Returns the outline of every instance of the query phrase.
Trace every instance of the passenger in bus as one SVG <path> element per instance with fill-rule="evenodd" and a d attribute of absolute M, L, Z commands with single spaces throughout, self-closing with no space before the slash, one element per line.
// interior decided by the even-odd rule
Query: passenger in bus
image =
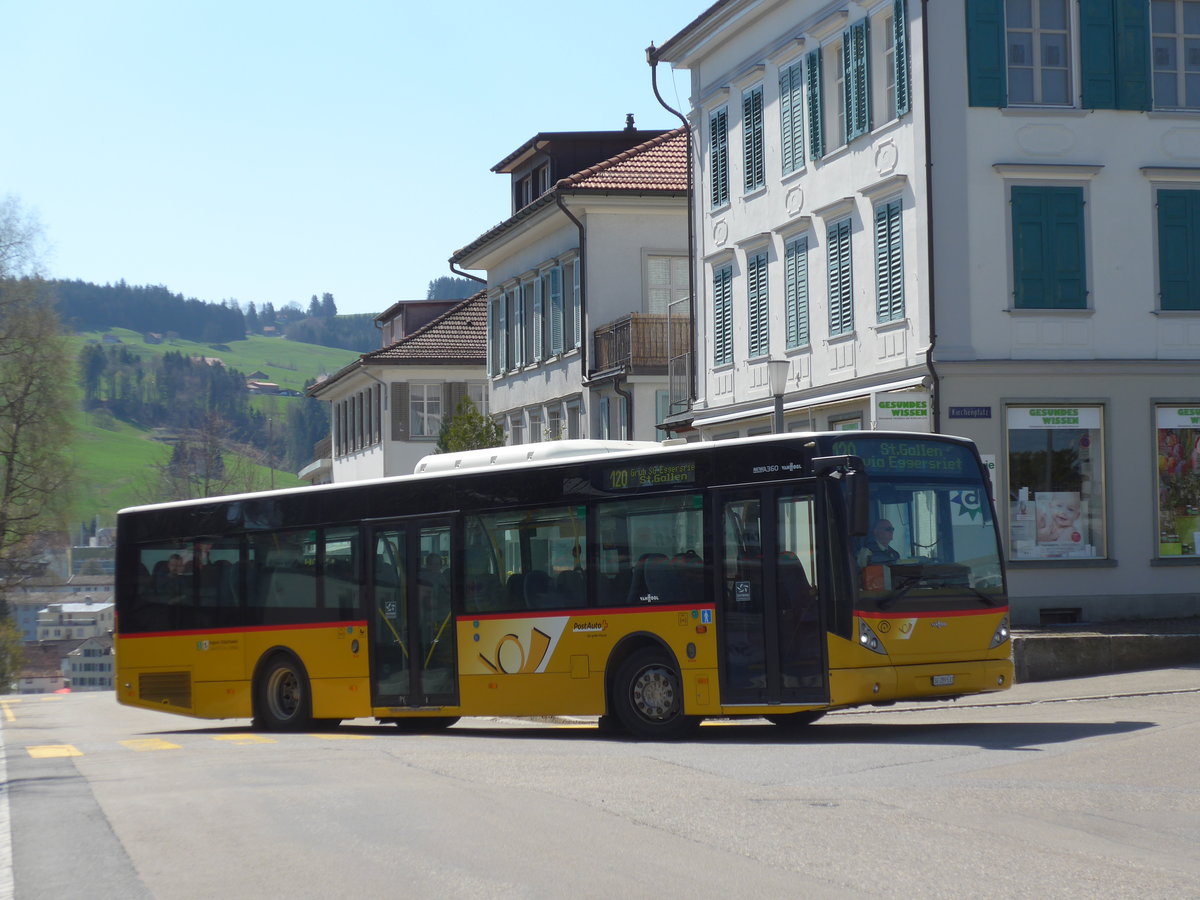
<path fill-rule="evenodd" d="M 900 553 L 891 546 L 894 535 L 894 527 L 888 519 L 881 518 L 877 520 L 872 530 L 871 536 L 866 542 L 858 554 L 857 561 L 860 568 L 864 568 L 869 565 L 889 565 L 896 562 L 900 559 Z"/>

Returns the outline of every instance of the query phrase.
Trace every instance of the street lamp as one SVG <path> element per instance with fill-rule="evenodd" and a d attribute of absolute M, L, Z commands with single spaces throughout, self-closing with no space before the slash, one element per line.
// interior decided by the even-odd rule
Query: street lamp
<path fill-rule="evenodd" d="M 787 359 L 772 359 L 767 360 L 769 387 L 774 399 L 774 433 L 781 434 L 785 431 L 784 422 L 783 398 L 786 388 L 791 362 Z"/>

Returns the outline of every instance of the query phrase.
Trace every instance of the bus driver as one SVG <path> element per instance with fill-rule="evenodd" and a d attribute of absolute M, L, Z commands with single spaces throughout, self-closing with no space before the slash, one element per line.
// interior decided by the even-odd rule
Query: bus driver
<path fill-rule="evenodd" d="M 891 545 L 894 535 L 894 527 L 888 519 L 878 519 L 872 530 L 872 536 L 859 552 L 857 559 L 859 568 L 864 568 L 869 565 L 889 565 L 896 562 L 900 559 L 900 554 Z"/>

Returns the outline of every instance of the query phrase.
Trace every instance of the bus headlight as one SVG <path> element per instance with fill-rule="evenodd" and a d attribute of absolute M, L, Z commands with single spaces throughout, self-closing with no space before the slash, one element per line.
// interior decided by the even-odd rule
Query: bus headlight
<path fill-rule="evenodd" d="M 883 655 L 887 653 L 878 637 L 864 619 L 859 618 L 859 638 L 860 646 L 873 652 Z"/>
<path fill-rule="evenodd" d="M 1010 639 L 1009 624 L 1008 619 L 1006 616 L 998 626 L 993 636 L 989 645 L 989 649 L 994 649 Z"/>

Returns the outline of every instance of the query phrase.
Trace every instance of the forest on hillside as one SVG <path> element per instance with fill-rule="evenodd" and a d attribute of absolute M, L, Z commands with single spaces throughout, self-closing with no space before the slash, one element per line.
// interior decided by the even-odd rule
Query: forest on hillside
<path fill-rule="evenodd" d="M 52 280 L 41 283 L 47 299 L 53 301 L 65 327 L 75 331 L 92 331 L 125 328 L 144 333 L 174 334 L 183 339 L 203 343 L 229 343 L 253 334 L 281 336 L 288 339 L 363 353 L 375 348 L 378 338 L 372 314 L 339 316 L 333 294 L 312 295 L 307 308 L 294 301 L 277 308 L 271 303 L 248 303 L 244 309 L 234 301 L 207 302 L 173 293 L 163 286 L 116 284 L 101 285 L 78 280 Z"/>

